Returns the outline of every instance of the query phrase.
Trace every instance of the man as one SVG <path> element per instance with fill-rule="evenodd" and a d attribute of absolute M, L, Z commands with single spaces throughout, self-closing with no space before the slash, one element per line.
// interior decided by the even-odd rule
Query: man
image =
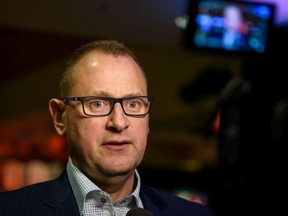
<path fill-rule="evenodd" d="M 76 51 L 69 60 L 60 82 L 60 89 L 61 99 L 54 98 L 49 101 L 49 108 L 57 133 L 66 137 L 68 146 L 69 160 L 61 176 L 54 180 L 37 184 L 15 191 L 5 192 L 0 195 L 0 216 L 27 215 L 66 215 L 114 215 L 118 216 L 126 215 L 129 210 L 136 207 L 147 210 L 154 215 L 191 215 L 204 216 L 213 215 L 209 208 L 201 204 L 193 203 L 163 191 L 141 184 L 140 177 L 136 169 L 141 162 L 145 153 L 149 131 L 149 111 L 154 97 L 148 96 L 146 75 L 138 60 L 131 51 L 118 41 L 95 41 L 83 46 Z"/>

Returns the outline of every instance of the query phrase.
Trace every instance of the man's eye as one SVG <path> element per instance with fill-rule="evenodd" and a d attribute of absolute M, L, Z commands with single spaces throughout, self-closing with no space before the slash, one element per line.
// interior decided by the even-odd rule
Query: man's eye
<path fill-rule="evenodd" d="M 94 107 L 102 107 L 103 105 L 102 101 L 95 101 L 91 103 Z"/>
<path fill-rule="evenodd" d="M 130 102 L 129 105 L 130 108 L 134 108 L 137 107 L 137 102 L 133 101 L 135 102 Z"/>

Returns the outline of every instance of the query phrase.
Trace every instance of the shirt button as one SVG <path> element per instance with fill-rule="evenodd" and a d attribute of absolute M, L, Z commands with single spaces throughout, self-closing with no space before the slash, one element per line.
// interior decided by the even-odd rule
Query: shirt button
<path fill-rule="evenodd" d="M 104 197 L 100 197 L 102 198 L 100 199 L 102 203 L 106 203 L 107 201 L 108 200 Z"/>

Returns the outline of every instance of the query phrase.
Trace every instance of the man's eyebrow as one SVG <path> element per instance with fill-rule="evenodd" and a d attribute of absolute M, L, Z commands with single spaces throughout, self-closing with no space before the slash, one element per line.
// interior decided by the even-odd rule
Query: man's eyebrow
<path fill-rule="evenodd" d="M 104 91 L 93 91 L 92 94 L 92 96 L 102 96 L 107 97 L 111 97 L 113 96 L 109 93 Z M 145 95 L 147 94 L 143 94 L 139 92 L 135 92 L 137 93 L 132 93 L 126 94 L 122 97 L 141 96 Z"/>
<path fill-rule="evenodd" d="M 92 96 L 102 96 L 111 97 L 111 94 L 107 93 L 109 92 L 101 91 L 93 91 L 92 94 Z"/>

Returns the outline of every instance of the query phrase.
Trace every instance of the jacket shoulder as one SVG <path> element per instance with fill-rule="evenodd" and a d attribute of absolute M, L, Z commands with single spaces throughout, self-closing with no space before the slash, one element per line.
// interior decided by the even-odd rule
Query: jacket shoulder
<path fill-rule="evenodd" d="M 142 185 L 141 188 L 140 195 L 143 202 L 144 207 L 151 211 L 155 215 L 178 215 L 176 216 L 186 215 L 189 211 L 189 215 L 206 216 L 213 216 L 214 214 L 211 209 L 207 206 L 202 204 L 190 201 L 176 195 L 168 191 L 146 185 Z"/>
<path fill-rule="evenodd" d="M 73 211 L 79 213 L 77 207 L 76 201 L 74 197 L 73 192 L 71 188 L 68 180 L 67 173 L 64 171 L 58 178 L 51 180 L 34 184 L 16 190 L 10 191 L 0 192 L 0 215 L 6 216 L 23 215 L 48 215 L 53 211 L 71 211 L 73 208 Z M 70 205 L 69 210 L 67 206 Z M 17 205 L 17 208 L 14 207 Z"/>

